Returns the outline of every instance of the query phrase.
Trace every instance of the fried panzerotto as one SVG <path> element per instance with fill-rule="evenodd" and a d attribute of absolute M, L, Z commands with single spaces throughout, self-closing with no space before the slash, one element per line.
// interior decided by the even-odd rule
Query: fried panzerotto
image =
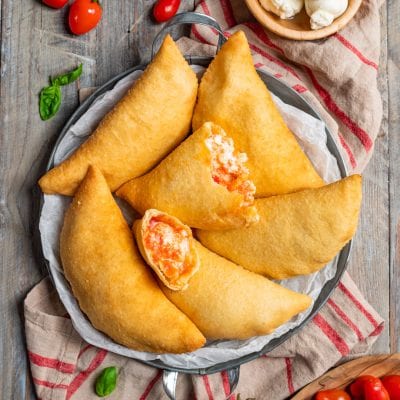
<path fill-rule="evenodd" d="M 89 167 L 87 175 L 80 186 L 66 214 L 60 240 L 60 253 L 65 275 L 69 282 L 82 310 L 88 317 L 95 328 L 105 333 L 115 341 L 125 346 L 136 350 L 163 353 L 180 353 L 193 351 L 205 344 L 205 339 L 196 326 L 165 297 L 140 255 L 129 227 L 124 219 L 120 210 L 114 200 L 107 184 L 99 169 Z"/>
<path fill-rule="evenodd" d="M 196 241 L 196 247 L 200 260 L 200 266 L 198 271 L 192 278 L 187 289 L 180 291 L 173 291 L 162 285 L 162 289 L 168 298 L 190 318 L 208 339 L 245 339 L 255 336 L 268 334 L 278 327 L 309 307 L 312 301 L 310 297 L 289 290 L 259 275 L 248 271 L 208 250 Z"/>
<path fill-rule="evenodd" d="M 199 230 L 197 235 L 202 244 L 213 251 L 241 265 L 251 271 L 276 279 L 283 279 L 311 273 L 317 271 L 330 261 L 354 235 L 357 227 L 362 195 L 362 180 L 360 175 L 354 175 L 320 188 L 306 190 L 295 193 L 255 200 L 260 216 L 260 221 L 256 224 L 247 228 L 218 232 Z"/>
<path fill-rule="evenodd" d="M 226 229 L 242 226 L 246 226 L 257 221 L 258 217 L 257 211 L 253 205 L 255 189 L 253 184 L 248 178 L 249 172 L 245 165 L 246 155 L 237 151 L 231 138 L 218 126 L 212 123 L 205 123 L 169 155 L 154 169 L 146 175 L 132 180 L 125 184 L 117 191 L 117 195 L 127 201 L 135 209 L 142 214 L 148 209 L 154 208 L 172 215 L 180 219 L 183 223 L 193 227 L 204 229 Z"/>
<path fill-rule="evenodd" d="M 199 267 L 199 260 L 197 252 L 195 248 L 194 241 L 191 229 L 176 218 L 154 209 L 151 209 L 146 211 L 142 219 L 135 221 L 133 229 L 135 234 L 140 252 L 148 264 L 156 273 L 164 285 L 173 290 L 179 290 L 186 289 L 192 276 L 196 273 Z"/>
<path fill-rule="evenodd" d="M 167 35 L 158 53 L 139 79 L 112 111 L 108 113 L 91 136 L 66 160 L 48 172 L 40 179 L 39 184 L 44 193 L 53 194 L 73 195 L 87 171 L 89 165 L 96 165 L 103 173 L 112 191 L 130 179 L 146 173 L 180 143 L 189 131 L 198 85 L 197 77 L 181 54 L 171 37 Z"/>
<path fill-rule="evenodd" d="M 200 83 L 197 103 L 192 122 L 193 130 L 198 129 L 204 122 L 211 121 L 221 126 L 233 139 L 238 150 L 246 153 L 249 159 L 248 164 L 251 178 L 257 188 L 256 197 L 261 197 L 292 192 L 306 188 L 321 187 L 324 183 L 286 125 L 274 103 L 268 90 L 254 67 L 250 49 L 244 33 L 240 31 L 232 35 L 209 66 Z"/>

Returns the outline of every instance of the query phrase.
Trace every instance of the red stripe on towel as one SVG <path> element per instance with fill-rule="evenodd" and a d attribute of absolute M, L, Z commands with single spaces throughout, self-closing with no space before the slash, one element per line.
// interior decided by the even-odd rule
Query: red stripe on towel
<path fill-rule="evenodd" d="M 206 5 L 204 1 L 201 4 L 202 7 L 205 14 L 209 16 L 211 15 L 209 10 L 207 4 Z M 214 34 L 219 35 L 218 31 L 214 28 L 211 27 L 210 29 L 212 30 Z"/>
<path fill-rule="evenodd" d="M 280 60 L 274 57 L 270 54 L 261 49 L 253 44 L 249 43 L 249 47 L 254 51 L 260 55 L 265 58 L 284 69 L 298 79 L 301 80 L 301 79 L 297 73 L 289 66 L 284 63 Z M 233 36 L 229 33 L 225 31 L 225 35 L 228 37 Z"/>
<path fill-rule="evenodd" d="M 42 380 L 36 379 L 38 378 L 33 377 L 33 381 L 35 384 L 36 385 L 43 386 L 47 388 L 54 389 L 67 389 L 68 387 L 68 385 L 64 384 L 59 384 Z"/>
<path fill-rule="evenodd" d="M 284 50 L 272 42 L 270 38 L 269 38 L 264 30 L 259 24 L 252 22 L 246 22 L 242 25 L 244 25 L 250 29 L 258 38 L 260 40 L 269 47 L 281 53 L 282 54 L 284 54 Z"/>
<path fill-rule="evenodd" d="M 319 314 L 314 317 L 313 321 L 321 330 L 337 349 L 343 357 L 349 353 L 349 349 L 347 345 L 343 339 L 339 336 L 338 332 L 334 330 L 330 324 Z"/>
<path fill-rule="evenodd" d="M 293 394 L 295 390 L 294 389 L 292 371 L 292 361 L 290 358 L 286 357 L 285 360 L 287 377 L 287 381 L 288 389 L 290 394 Z"/>
<path fill-rule="evenodd" d="M 378 328 L 380 325 L 374 318 L 371 313 L 369 313 L 356 297 L 352 294 L 346 286 L 341 282 L 340 282 L 338 286 L 341 291 L 350 299 L 357 308 L 367 319 L 374 327 L 374 328 Z"/>
<path fill-rule="evenodd" d="M 371 336 L 379 336 L 383 329 L 384 329 L 384 325 L 383 323 L 379 325 L 370 335 Z"/>
<path fill-rule="evenodd" d="M 202 43 L 207 44 L 209 44 L 205 38 L 201 35 L 196 26 L 196 25 L 193 24 L 192 27 L 192 32 L 195 37 Z"/>
<path fill-rule="evenodd" d="M 77 391 L 86 380 L 92 372 L 93 372 L 101 365 L 108 353 L 106 350 L 99 350 L 96 354 L 86 370 L 82 371 L 78 374 L 75 377 L 68 388 L 66 396 L 66 400 L 69 400 L 73 394 Z"/>
<path fill-rule="evenodd" d="M 202 1 L 201 3 L 201 7 L 202 7 L 205 14 L 209 16 L 211 16 L 211 13 L 209 9 L 207 3 L 206 5 L 205 1 Z"/>
<path fill-rule="evenodd" d="M 360 141 L 363 145 L 366 150 L 368 151 L 373 147 L 373 142 L 367 133 L 354 122 L 335 102 L 329 93 L 320 84 L 316 78 L 313 72 L 308 67 L 304 67 L 310 78 L 313 84 L 319 95 L 324 102 L 328 109 L 336 115 L 350 130 Z"/>
<path fill-rule="evenodd" d="M 150 381 L 145 390 L 142 394 L 139 400 L 146 400 L 147 397 L 157 382 L 161 377 L 162 373 L 160 370 L 158 370 L 156 376 Z"/>
<path fill-rule="evenodd" d="M 223 371 L 222 373 L 221 371 L 221 376 L 223 384 L 224 391 L 227 398 L 227 400 L 235 400 L 236 398 L 236 396 L 232 394 L 231 396 L 231 389 L 229 381 L 229 379 L 227 371 Z"/>
<path fill-rule="evenodd" d="M 28 351 L 28 355 L 29 359 L 32 363 L 41 367 L 43 367 L 52 368 L 64 373 L 73 373 L 75 370 L 75 365 L 70 363 L 63 362 L 57 359 L 50 358 L 39 355 L 39 354 Z"/>
<path fill-rule="evenodd" d="M 292 87 L 295 91 L 296 91 L 301 94 L 302 93 L 306 92 L 308 89 L 303 86 L 299 84 L 297 84 Z"/>
<path fill-rule="evenodd" d="M 209 380 L 207 375 L 203 375 L 205 376 L 202 376 L 205 387 L 209 400 L 214 400 L 214 398 L 211 389 Z"/>
<path fill-rule="evenodd" d="M 329 298 L 328 303 L 338 316 L 350 327 L 357 336 L 360 341 L 364 340 L 364 338 L 362 334 L 358 328 L 351 320 L 341 308 L 331 299 L 330 300 Z"/>
<path fill-rule="evenodd" d="M 80 351 L 78 355 L 78 359 L 88 350 L 93 347 L 93 346 L 89 344 L 87 345 L 83 348 Z"/>
<path fill-rule="evenodd" d="M 284 69 L 299 80 L 301 80 L 301 79 L 297 73 L 290 67 L 284 63 L 280 60 L 274 57 L 270 54 L 266 52 L 258 47 L 254 45 L 249 43 L 250 48 L 254 51 L 270 61 Z"/>
<path fill-rule="evenodd" d="M 230 28 L 236 25 L 237 25 L 236 19 L 235 18 L 230 0 L 220 0 L 219 2 L 221 6 L 226 23 L 228 26 L 228 28 Z"/>
<path fill-rule="evenodd" d="M 370 60 L 361 53 L 356 47 L 340 34 L 338 33 L 337 33 L 333 36 L 340 42 L 354 54 L 365 64 L 372 67 L 376 70 L 378 70 L 378 65 L 374 62 Z"/>
<path fill-rule="evenodd" d="M 357 164 L 356 160 L 349 146 L 342 135 L 339 133 L 338 132 L 339 139 L 341 143 L 342 146 L 346 152 L 349 158 L 351 165 L 353 169 L 356 168 Z"/>

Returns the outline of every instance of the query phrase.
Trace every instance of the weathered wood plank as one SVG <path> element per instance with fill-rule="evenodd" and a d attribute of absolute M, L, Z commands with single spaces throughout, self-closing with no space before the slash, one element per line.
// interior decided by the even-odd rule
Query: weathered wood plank
<path fill-rule="evenodd" d="M 55 11 L 41 5 L 40 1 L 33 1 L 23 4 L 9 0 L 0 0 L 1 19 L 0 132 L 0 274 L 0 311 L 3 317 L 0 326 L 0 376 L 1 398 L 18 400 L 34 398 L 27 364 L 23 333 L 22 301 L 27 292 L 43 275 L 40 260 L 35 259 L 32 244 L 32 196 L 31 192 L 42 170 L 51 148 L 61 128 L 78 104 L 78 86 L 99 86 L 115 75 L 144 59 L 149 59 L 152 39 L 161 26 L 152 24 L 150 17 L 152 2 L 140 1 L 119 1 L 117 7 L 115 2 L 104 2 L 104 17 L 99 27 L 86 35 L 78 37 L 70 35 L 65 24 L 67 8 Z M 84 64 L 84 73 L 80 81 L 63 89 L 63 101 L 62 108 L 56 117 L 45 123 L 40 120 L 37 109 L 38 93 L 48 82 L 48 77 L 73 68 L 81 62 Z M 183 2 L 182 10 L 192 8 L 193 2 Z"/>
<path fill-rule="evenodd" d="M 386 8 L 384 5 L 381 10 L 381 56 L 379 72 L 379 85 L 383 102 L 383 121 L 380 133 L 375 145 L 374 153 L 368 166 L 364 173 L 363 204 L 358 232 L 354 242 L 354 250 L 349 267 L 349 272 L 367 299 L 387 322 L 385 329 L 371 350 L 371 354 L 386 353 L 390 351 L 390 341 L 389 334 L 390 330 L 389 317 L 390 290 L 389 275 L 389 243 L 390 237 L 389 230 L 390 208 L 388 192 L 388 176 L 389 172 L 388 149 L 388 100 L 387 77 L 387 15 Z"/>
<path fill-rule="evenodd" d="M 387 5 L 388 9 L 388 71 L 389 93 L 389 153 L 390 169 L 389 173 L 390 205 L 390 229 L 391 237 L 390 260 L 390 316 L 391 352 L 400 351 L 400 151 L 400 119 L 399 115 L 400 107 L 400 33 L 399 29 L 400 11 L 400 3 L 395 0 L 390 0 Z"/>
<path fill-rule="evenodd" d="M 22 299 L 43 274 L 40 260 L 36 259 L 32 246 L 32 196 L 31 192 L 61 128 L 78 104 L 78 87 L 99 86 L 115 75 L 140 62 L 149 60 L 151 43 L 161 26 L 153 23 L 150 15 L 153 2 L 125 0 L 104 2 L 104 19 L 95 31 L 80 37 L 69 35 L 65 24 L 67 9 L 55 11 L 42 6 L 39 1 L 21 2 L 0 0 L 0 30 L 1 60 L 0 83 L 0 312 L 3 318 L 0 327 L 0 375 L 1 399 L 34 399 L 29 377 L 23 338 Z M 361 222 L 349 271 L 369 301 L 385 318 L 389 318 L 389 304 L 391 322 L 373 349 L 375 353 L 389 351 L 389 342 L 393 351 L 400 351 L 400 250 L 398 237 L 400 209 L 399 139 L 400 49 L 398 27 L 400 4 L 395 0 L 389 0 L 387 4 L 389 12 L 382 10 L 382 58 L 380 83 L 385 106 L 385 119 L 373 158 L 365 174 L 364 204 Z M 80 81 L 63 89 L 63 105 L 59 115 L 45 123 L 40 120 L 37 108 L 37 95 L 50 76 L 74 67 L 81 61 L 84 65 L 84 73 Z M 184 1 L 181 7 L 181 11 L 192 9 L 194 1 Z M 388 70 L 390 86 L 387 91 L 386 57 L 388 44 L 389 59 Z"/>
<path fill-rule="evenodd" d="M 354 241 L 353 253 L 349 265 L 349 272 L 366 298 L 385 320 L 389 322 L 389 230 L 388 223 L 389 217 L 388 213 L 389 201 L 387 191 L 387 165 L 383 162 L 387 156 L 387 146 L 383 137 L 377 141 L 374 156 L 364 174 L 363 205 L 358 231 Z M 375 344 L 371 352 L 376 354 L 389 352 L 389 324 L 387 323 L 384 331 Z"/>
<path fill-rule="evenodd" d="M 34 162 L 42 140 L 35 128 L 34 118 L 37 113 L 37 98 L 35 92 L 36 67 L 33 61 L 32 31 L 39 20 L 41 11 L 37 12 L 37 4 L 32 2 L 23 6 L 19 3 L 3 0 L 1 4 L 1 63 L 0 86 L 0 203 L 0 312 L 2 316 L 2 322 L 0 326 L 0 382 L 1 392 L 4 399 L 24 399 L 28 392 L 26 376 L 27 364 L 23 333 L 22 299 L 33 284 L 40 279 L 41 273 L 34 260 L 32 250 L 31 232 L 32 220 L 30 192 L 34 179 Z"/>

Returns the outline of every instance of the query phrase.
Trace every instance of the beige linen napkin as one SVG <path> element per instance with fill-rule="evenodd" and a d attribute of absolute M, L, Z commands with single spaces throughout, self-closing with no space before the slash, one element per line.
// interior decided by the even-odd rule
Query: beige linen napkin
<path fill-rule="evenodd" d="M 379 56 L 379 8 L 381 0 L 364 0 L 360 10 L 352 22 L 339 33 L 327 39 L 314 42 L 293 42 L 264 31 L 251 17 L 242 0 L 206 0 L 198 3 L 197 11 L 214 16 L 220 23 L 227 37 L 238 29 L 244 30 L 249 40 L 257 67 L 268 71 L 291 86 L 316 108 L 327 122 L 351 170 L 361 172 L 372 153 L 373 146 L 381 121 L 381 102 L 376 82 Z M 76 333 L 48 278 L 34 288 L 25 300 L 25 319 L 27 346 L 33 380 L 39 400 L 95 400 L 94 381 L 103 368 L 116 365 L 120 371 L 117 390 L 108 398 L 112 400 L 144 400 L 167 399 L 161 385 L 161 372 L 130 359 L 110 353 L 87 344 Z M 340 361 L 343 357 L 361 355 L 369 348 L 383 329 L 383 320 L 365 300 L 347 273 L 328 302 L 314 319 L 296 335 L 267 355 L 242 366 L 239 384 L 231 400 L 253 398 L 260 400 L 279 400 L 284 399 Z M 178 383 L 178 399 L 219 400 L 229 396 L 229 386 L 226 372 L 205 376 L 180 376 Z M 191 39 L 181 39 L 180 44 L 187 54 L 208 55 L 215 54 L 216 34 L 207 27 L 193 26 Z"/>
<path fill-rule="evenodd" d="M 226 37 L 238 30 L 243 30 L 248 38 L 253 55 L 255 65 L 260 69 L 268 72 L 281 79 L 299 93 L 317 110 L 327 123 L 352 171 L 361 173 L 373 153 L 374 141 L 378 134 L 382 118 L 382 102 L 377 86 L 377 77 L 380 52 L 380 25 L 379 8 L 384 0 L 363 0 L 361 7 L 352 21 L 341 31 L 326 39 L 315 41 L 295 41 L 284 39 L 270 32 L 265 31 L 252 17 L 243 0 L 204 0 L 197 3 L 196 11 L 214 17 L 219 23 Z M 186 54 L 213 54 L 219 34 L 214 30 L 202 25 L 193 25 L 191 32 L 192 40 L 186 39 L 180 44 Z"/>
<path fill-rule="evenodd" d="M 140 400 L 167 399 L 161 384 L 161 372 L 138 362 L 94 347 L 83 341 L 76 332 L 51 283 L 50 278 L 46 278 L 33 289 L 25 300 L 25 322 L 27 346 L 33 380 L 38 396 L 41 400 L 83 400 L 96 399 L 94 384 L 96 378 L 103 368 L 110 366 L 117 366 L 119 370 L 119 378 L 116 391 L 108 398 L 112 400 Z M 308 382 L 319 376 L 343 357 L 351 354 L 355 355 L 363 352 L 374 342 L 383 328 L 383 320 L 364 299 L 349 276 L 345 274 L 343 279 L 323 310 L 299 333 L 267 355 L 242 366 L 240 379 L 238 387 L 231 399 L 237 399 L 237 394 L 241 393 L 241 399 L 254 398 L 258 400 L 277 400 L 285 398 Z M 208 376 L 180 376 L 177 393 L 179 399 L 216 400 L 225 399 L 230 390 L 226 373 L 218 373 Z"/>

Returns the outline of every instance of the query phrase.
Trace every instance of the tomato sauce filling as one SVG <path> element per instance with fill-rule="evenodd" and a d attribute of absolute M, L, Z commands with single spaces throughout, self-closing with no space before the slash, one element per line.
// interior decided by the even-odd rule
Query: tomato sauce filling
<path fill-rule="evenodd" d="M 188 231 L 175 223 L 166 216 L 160 215 L 151 218 L 147 226 L 144 235 L 144 243 L 147 249 L 151 254 L 152 260 L 162 272 L 166 278 L 172 282 L 176 281 L 181 275 L 189 271 L 192 266 L 192 259 L 190 249 L 190 241 L 192 237 Z"/>
<path fill-rule="evenodd" d="M 206 144 L 212 156 L 212 177 L 215 182 L 225 187 L 230 191 L 238 192 L 244 196 L 242 206 L 248 206 L 253 204 L 256 190 L 255 186 L 251 180 L 249 180 L 249 171 L 245 164 L 248 159 L 246 153 L 241 153 L 234 148 L 234 143 L 232 139 L 226 136 L 219 134 L 211 134 L 206 140 Z"/>

